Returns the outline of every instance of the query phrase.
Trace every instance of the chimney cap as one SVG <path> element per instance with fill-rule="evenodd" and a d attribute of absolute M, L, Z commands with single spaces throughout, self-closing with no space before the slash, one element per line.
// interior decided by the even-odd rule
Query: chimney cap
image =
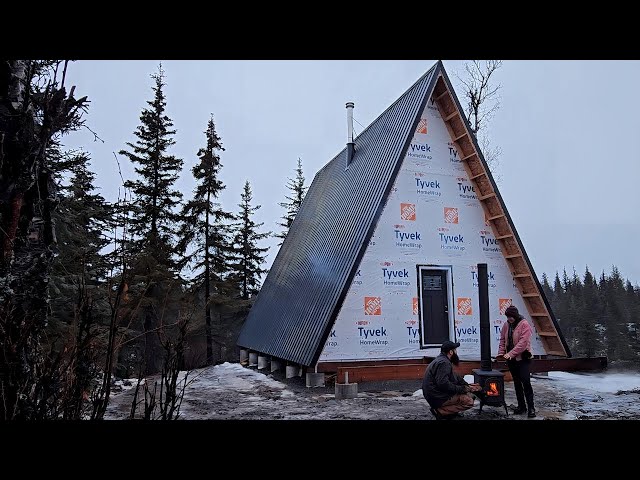
<path fill-rule="evenodd" d="M 346 108 L 354 108 L 354 102 L 347 102 L 346 104 Z"/>

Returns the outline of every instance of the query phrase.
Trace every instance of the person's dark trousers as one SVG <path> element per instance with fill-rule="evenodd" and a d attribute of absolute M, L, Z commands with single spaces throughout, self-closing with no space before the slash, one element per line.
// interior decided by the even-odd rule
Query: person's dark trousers
<path fill-rule="evenodd" d="M 509 370 L 513 378 L 516 395 L 519 408 L 524 409 L 528 404 L 529 410 L 533 410 L 534 408 L 533 390 L 531 385 L 530 376 L 530 360 L 523 360 L 519 361 L 513 360 L 508 360 L 507 363 Z M 526 406 L 525 403 L 525 396 L 526 398 Z"/>

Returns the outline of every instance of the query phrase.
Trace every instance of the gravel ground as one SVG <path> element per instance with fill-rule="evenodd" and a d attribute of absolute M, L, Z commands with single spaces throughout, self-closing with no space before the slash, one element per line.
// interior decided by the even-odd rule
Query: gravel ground
<path fill-rule="evenodd" d="M 179 418 L 194 420 L 199 419 L 227 419 L 264 420 L 268 419 L 335 420 L 345 419 L 372 420 L 434 420 L 420 389 L 420 381 L 394 381 L 360 384 L 358 398 L 336 402 L 333 387 L 306 388 L 303 378 L 285 380 L 282 373 L 266 374 L 235 364 L 228 363 L 191 372 Z M 536 376 L 532 378 L 538 416 L 529 420 L 526 415 L 506 415 L 503 408 L 485 406 L 480 414 L 478 401 L 460 420 L 496 420 L 533 421 L 567 419 L 640 419 L 640 388 L 626 390 L 619 394 L 615 386 L 611 387 L 612 376 L 579 375 L 553 372 L 548 376 Z M 134 388 L 129 388 L 113 395 L 107 414 L 109 419 L 124 419 L 128 417 Z M 506 399 L 511 411 L 516 402 L 512 381 L 505 385 Z M 606 391 L 593 390 L 598 381 L 607 383 Z M 624 385 L 637 378 L 640 387 L 640 377 L 626 374 Z"/>

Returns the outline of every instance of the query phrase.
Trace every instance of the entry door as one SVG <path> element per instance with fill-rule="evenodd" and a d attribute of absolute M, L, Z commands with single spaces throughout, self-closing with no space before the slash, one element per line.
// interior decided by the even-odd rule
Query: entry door
<path fill-rule="evenodd" d="M 447 275 L 447 270 L 439 269 L 420 268 L 419 273 L 420 277 L 421 313 L 422 346 L 440 345 L 445 341 L 450 339 L 449 332 L 449 297 Z"/>

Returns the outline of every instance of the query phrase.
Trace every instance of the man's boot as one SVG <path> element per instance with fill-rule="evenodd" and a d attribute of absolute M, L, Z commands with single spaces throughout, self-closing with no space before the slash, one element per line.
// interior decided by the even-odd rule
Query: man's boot
<path fill-rule="evenodd" d="M 535 409 L 533 405 L 530 405 L 528 409 L 528 418 L 532 418 L 536 417 L 536 413 Z"/>

